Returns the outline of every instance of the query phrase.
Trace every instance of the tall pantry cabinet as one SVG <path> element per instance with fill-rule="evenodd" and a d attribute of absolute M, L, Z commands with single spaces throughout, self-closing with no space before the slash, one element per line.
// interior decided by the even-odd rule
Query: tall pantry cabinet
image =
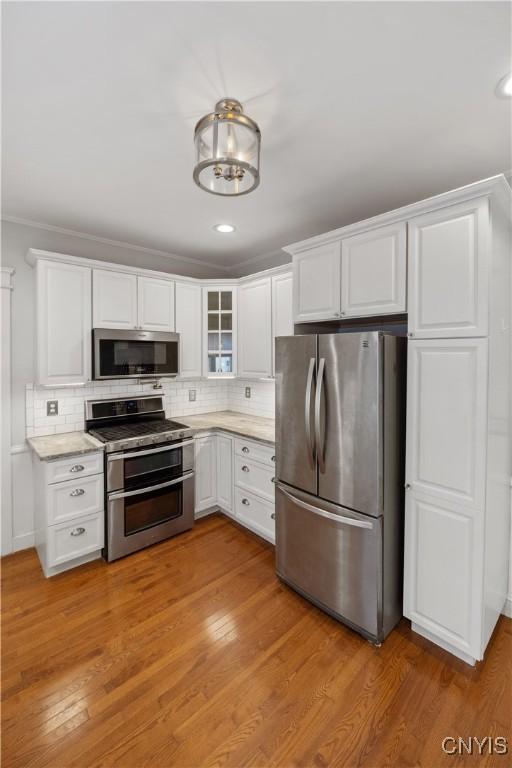
<path fill-rule="evenodd" d="M 408 220 L 408 369 L 406 478 L 404 612 L 411 620 L 413 629 L 471 663 L 483 658 L 484 650 L 500 614 L 507 591 L 510 538 L 510 267 L 510 190 L 498 182 L 484 195 L 422 213 Z"/>

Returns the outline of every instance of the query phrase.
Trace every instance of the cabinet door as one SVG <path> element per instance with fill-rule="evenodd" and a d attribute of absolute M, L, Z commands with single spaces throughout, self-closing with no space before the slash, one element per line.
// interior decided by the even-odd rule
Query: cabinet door
<path fill-rule="evenodd" d="M 174 282 L 163 279 L 137 277 L 138 299 L 138 327 L 145 330 L 173 332 L 175 327 L 174 308 Z"/>
<path fill-rule="evenodd" d="M 126 273 L 94 269 L 93 274 L 93 328 L 109 328 L 132 329 L 137 327 L 137 276 Z"/>
<path fill-rule="evenodd" d="M 481 199 L 445 208 L 416 217 L 409 222 L 409 276 L 408 289 L 409 331 L 415 337 L 433 338 L 444 337 L 471 337 L 487 335 L 489 237 L 489 208 L 487 199 Z"/>
<path fill-rule="evenodd" d="M 216 480 L 217 473 L 216 454 L 216 443 L 217 439 L 215 435 L 200 437 L 195 439 L 195 511 L 199 512 L 213 506 L 217 503 Z"/>
<path fill-rule="evenodd" d="M 293 321 L 293 286 L 292 273 L 290 272 L 272 277 L 272 368 L 274 376 L 275 374 L 275 338 L 281 336 L 292 336 L 294 332 Z"/>
<path fill-rule="evenodd" d="M 483 531 L 482 516 L 446 501 L 442 502 L 432 497 L 409 490 L 406 495 L 405 528 L 404 597 L 404 614 L 420 627 L 441 640 L 475 659 L 481 658 L 481 641 L 483 562 Z"/>
<path fill-rule="evenodd" d="M 406 222 L 398 223 L 355 235 L 342 241 L 341 274 L 341 287 L 342 291 L 341 308 L 342 314 L 346 316 L 358 316 L 379 315 L 406 312 Z"/>
<path fill-rule="evenodd" d="M 241 284 L 238 291 L 239 301 L 238 324 L 238 376 L 243 377 L 251 377 L 258 378 L 272 375 L 272 339 L 271 316 L 271 282 L 270 277 Z"/>
<path fill-rule="evenodd" d="M 203 288 L 203 337 L 204 341 L 203 352 L 203 367 L 204 375 L 208 377 L 233 377 L 237 372 L 237 292 L 235 286 L 213 286 Z"/>
<path fill-rule="evenodd" d="M 200 285 L 189 283 L 178 283 L 176 285 L 176 331 L 180 336 L 179 348 L 180 352 L 180 377 L 201 377 L 202 373 L 202 290 Z"/>
<path fill-rule="evenodd" d="M 219 434 L 217 437 L 217 497 L 218 505 L 226 511 L 231 512 L 233 508 L 233 438 Z"/>
<path fill-rule="evenodd" d="M 37 339 L 37 383 L 43 385 L 82 384 L 90 380 L 91 372 L 91 270 L 85 267 L 39 260 L 36 269 Z"/>
<path fill-rule="evenodd" d="M 319 246 L 295 255 L 293 259 L 293 292 L 294 322 L 318 321 L 340 317 L 340 297 L 341 243 L 337 242 Z"/>
<path fill-rule="evenodd" d="M 407 482 L 415 492 L 424 493 L 444 501 L 448 500 L 470 509 L 482 509 L 484 504 L 486 443 L 487 357 L 487 340 L 481 339 L 414 340 L 408 344 L 407 425 L 406 474 Z"/>

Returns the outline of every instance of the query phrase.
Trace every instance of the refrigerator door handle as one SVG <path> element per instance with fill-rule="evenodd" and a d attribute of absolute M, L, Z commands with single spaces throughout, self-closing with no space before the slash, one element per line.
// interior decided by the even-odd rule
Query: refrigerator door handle
<path fill-rule="evenodd" d="M 309 504 L 299 499 L 288 492 L 280 485 L 278 485 L 279 490 L 294 503 L 308 511 L 332 521 L 341 523 L 355 527 L 369 529 L 373 529 L 373 523 L 369 521 L 365 521 L 347 517 L 329 512 Z"/>
<path fill-rule="evenodd" d="M 316 360 L 313 356 L 310 360 L 307 379 L 305 402 L 305 411 L 304 415 L 305 419 L 305 424 L 306 438 L 308 450 L 308 454 L 312 464 L 314 467 L 315 461 L 315 450 L 311 427 L 311 407 L 312 387 Z"/>
<path fill-rule="evenodd" d="M 317 383 L 317 387 L 315 395 L 315 430 L 316 450 L 320 472 L 325 472 L 324 447 L 325 449 L 325 429 L 322 435 L 321 414 L 321 408 L 323 389 L 323 384 L 325 364 L 325 359 L 321 357 L 319 364 Z"/>

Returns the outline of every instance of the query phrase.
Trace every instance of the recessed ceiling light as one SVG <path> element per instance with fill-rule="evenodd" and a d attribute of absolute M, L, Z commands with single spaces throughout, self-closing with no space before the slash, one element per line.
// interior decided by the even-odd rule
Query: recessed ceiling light
<path fill-rule="evenodd" d="M 512 73 L 509 73 L 502 78 L 499 82 L 496 89 L 496 93 L 498 97 L 505 98 L 512 98 Z"/>
<path fill-rule="evenodd" d="M 235 227 L 233 225 L 227 224 L 218 224 L 213 227 L 217 232 L 224 233 L 231 233 L 235 231 Z"/>

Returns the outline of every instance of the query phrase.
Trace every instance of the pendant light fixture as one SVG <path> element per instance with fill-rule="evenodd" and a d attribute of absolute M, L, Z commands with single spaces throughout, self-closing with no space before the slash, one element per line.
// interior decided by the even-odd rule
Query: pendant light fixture
<path fill-rule="evenodd" d="M 213 113 L 206 115 L 197 122 L 194 135 L 196 162 L 193 174 L 194 181 L 202 189 L 213 194 L 231 196 L 247 194 L 259 185 L 259 167 L 261 135 L 257 124 L 243 112 L 242 105 L 236 99 L 225 98 L 218 102 Z"/>

